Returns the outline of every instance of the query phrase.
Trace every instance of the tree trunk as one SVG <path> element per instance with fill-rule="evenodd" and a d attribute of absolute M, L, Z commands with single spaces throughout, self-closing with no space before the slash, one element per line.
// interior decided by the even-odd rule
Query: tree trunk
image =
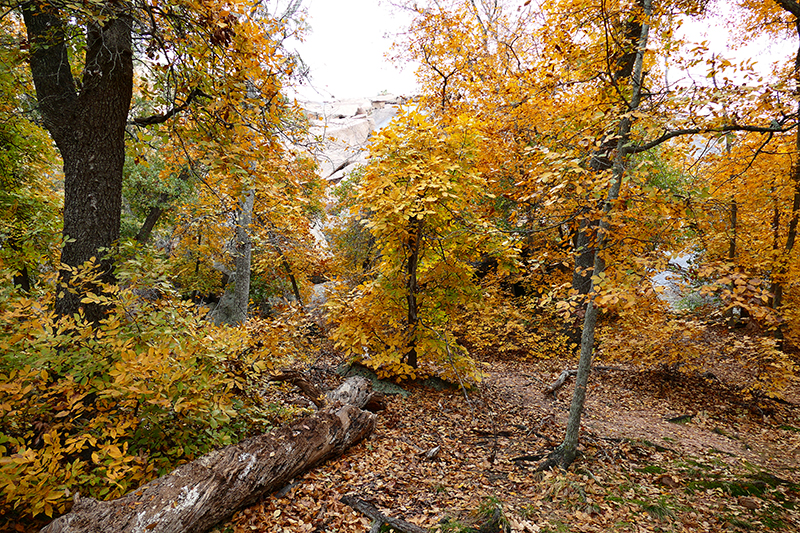
<path fill-rule="evenodd" d="M 20 263 L 12 279 L 13 286 L 19 289 L 25 293 L 29 293 L 31 288 L 31 282 L 30 275 L 19 239 L 18 237 L 9 237 L 6 242 L 6 244 L 11 251 L 18 252 L 20 259 Z"/>
<path fill-rule="evenodd" d="M 375 415 L 359 408 L 368 400 L 369 381 L 360 377 L 349 378 L 329 399 L 335 404 L 313 415 L 274 431 L 213 452 L 178 468 L 170 474 L 155 480 L 119 499 L 106 502 L 76 496 L 71 512 L 55 520 L 42 529 L 43 533 L 203 533 L 229 517 L 237 510 L 253 504 L 285 485 L 292 479 L 323 461 L 342 454 L 345 450 L 368 435 L 374 427 Z M 349 400 L 360 403 L 339 405 Z"/>
<path fill-rule="evenodd" d="M 29 293 L 31 288 L 29 272 L 28 271 L 27 265 L 23 265 L 13 276 L 12 284 L 17 287 L 25 293 Z"/>
<path fill-rule="evenodd" d="M 420 243 L 422 236 L 422 232 L 423 222 L 422 218 L 417 218 L 412 222 L 408 244 L 406 245 L 408 252 L 406 271 L 407 276 L 406 285 L 407 313 L 407 333 L 409 340 L 407 348 L 406 363 L 413 368 L 417 368 L 418 362 L 416 347 L 416 334 L 418 323 L 418 307 L 417 294 L 418 290 L 417 281 L 417 274 L 419 262 Z"/>
<path fill-rule="evenodd" d="M 592 228 L 595 224 L 584 218 L 579 221 L 579 224 L 572 239 L 575 262 L 572 281 L 572 289 L 579 297 L 577 310 L 567 326 L 566 334 L 571 345 L 580 346 L 580 341 L 582 334 L 582 327 L 581 318 L 585 318 L 586 302 L 586 297 L 589 293 L 591 288 L 591 280 L 593 273 L 594 255 Z"/>
<path fill-rule="evenodd" d="M 280 248 L 281 247 L 275 246 L 277 252 L 281 258 L 282 264 L 291 284 L 293 293 L 298 303 L 303 307 L 303 304 L 297 281 L 290 264 Z"/>
<path fill-rule="evenodd" d="M 800 219 L 800 127 L 796 127 L 795 136 L 795 159 L 791 170 L 794 187 L 794 191 L 791 216 L 788 229 L 787 237 L 782 256 L 778 257 L 779 264 L 773 275 L 772 294 L 773 292 L 772 307 L 777 311 L 783 303 L 783 286 L 788 266 L 786 264 L 793 249 L 797 236 L 797 230 Z M 781 7 L 795 16 L 796 33 L 800 38 L 800 3 L 790 0 L 776 0 Z M 794 68 L 794 75 L 797 94 L 797 108 L 800 113 L 800 44 L 796 53 Z M 781 349 L 783 344 L 785 324 L 779 323 L 775 331 L 775 338 L 779 341 Z"/>
<path fill-rule="evenodd" d="M 588 379 L 591 369 L 597 318 L 597 308 L 591 298 L 587 303 L 581 339 L 581 347 L 577 375 L 564 441 L 540 468 L 551 468 L 555 466 L 568 467 L 576 457 L 580 428 L 581 417 L 584 404 Z M 617 147 L 612 169 L 612 181 L 603 210 L 607 215 L 612 207 L 612 202 L 618 198 L 622 183 L 631 127 L 631 113 L 637 110 L 641 102 L 644 54 L 647 46 L 649 31 L 649 18 L 652 12 L 652 0 L 643 0 L 642 7 L 645 19 L 642 25 L 636 48 L 636 56 L 631 75 L 633 87 L 633 93 L 629 102 L 628 111 L 620 121 L 617 138 Z M 606 219 L 602 219 L 599 224 L 595 242 L 593 277 L 602 274 L 605 266 L 601 254 L 610 226 Z"/>
<path fill-rule="evenodd" d="M 135 238 L 135 240 L 141 244 L 147 244 L 150 238 L 153 229 L 164 212 L 164 206 L 170 199 L 170 194 L 163 192 L 159 196 L 156 205 L 152 206 L 145 220 Z"/>
<path fill-rule="evenodd" d="M 176 199 L 177 195 L 172 195 L 166 192 L 161 192 L 156 203 L 150 210 L 147 216 L 135 238 L 135 240 L 141 244 L 147 244 L 150 238 L 153 229 L 160 218 L 167 209 L 169 204 Z M 189 180 L 190 174 L 189 169 L 183 168 L 178 177 L 181 181 L 185 182 Z"/>
<path fill-rule="evenodd" d="M 235 270 L 233 274 L 233 287 L 227 289 L 218 304 L 209 315 L 209 319 L 216 324 L 240 325 L 246 321 L 248 314 L 251 269 L 252 243 L 250 236 L 255 193 L 251 190 L 244 193 L 238 212 L 235 230 L 235 254 L 234 258 Z"/>
<path fill-rule="evenodd" d="M 65 24 L 66 15 L 48 3 L 35 1 L 23 4 L 23 16 L 31 48 L 30 63 L 38 101 L 44 124 L 55 142 L 63 158 L 65 186 L 63 235 L 65 240 L 60 261 L 69 267 L 78 267 L 95 258 L 98 264 L 100 282 L 114 282 L 113 266 L 107 255 L 119 237 L 123 167 L 125 155 L 124 133 L 132 95 L 133 82 L 131 17 L 110 3 L 108 11 L 110 19 L 103 24 L 93 22 L 87 23 L 85 62 L 80 92 L 76 88 L 68 60 Z M 104 307 L 99 304 L 83 304 L 81 290 L 99 290 L 91 285 L 74 293 L 66 289 L 75 272 L 63 268 L 60 273 L 62 288 L 55 309 L 61 315 L 72 314 L 83 308 L 88 319 L 96 322 L 104 316 Z"/>
<path fill-rule="evenodd" d="M 731 234 L 729 242 L 728 259 L 733 268 L 736 268 L 737 245 L 738 223 L 738 205 L 735 198 L 731 200 L 730 216 Z M 739 322 L 739 318 L 742 314 L 741 308 L 737 307 L 728 310 L 728 327 L 733 328 L 737 326 Z M 730 143 L 728 143 L 728 151 L 730 154 Z M 731 287 L 732 294 L 734 288 L 732 282 Z"/>

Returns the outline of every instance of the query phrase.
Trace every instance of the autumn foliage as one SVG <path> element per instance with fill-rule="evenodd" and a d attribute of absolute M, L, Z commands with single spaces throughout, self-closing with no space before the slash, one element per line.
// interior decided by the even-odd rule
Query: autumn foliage
<path fill-rule="evenodd" d="M 800 334 L 800 262 L 796 240 L 800 218 L 799 60 L 787 53 L 765 78 L 749 60 L 735 61 L 681 36 L 680 21 L 704 15 L 712 2 L 554 0 L 512 3 L 450 0 L 405 6 L 415 17 L 396 53 L 417 65 L 421 93 L 370 141 L 368 163 L 331 188 L 317 174 L 307 116 L 284 92 L 301 64 L 282 44 L 303 25 L 296 1 L 278 18 L 260 2 L 183 1 L 134 3 L 142 24 L 126 139 L 120 238 L 97 250 L 85 264 L 61 264 L 58 251 L 75 241 L 61 235 L 64 180 L 56 151 L 41 126 L 27 63 L 32 53 L 20 17 L 9 11 L 0 38 L 0 470 L 0 528 L 39 523 L 68 510 L 74 493 L 112 499 L 204 453 L 280 423 L 298 411 L 265 398 L 266 380 L 280 365 L 307 365 L 324 341 L 336 362 L 359 363 L 383 378 L 405 383 L 436 375 L 466 391 L 480 391 L 486 359 L 504 367 L 542 363 L 572 367 L 579 346 L 605 363 L 644 376 L 680 376 L 700 386 L 717 386 L 721 372 L 736 367 L 737 382 L 724 390 L 749 407 L 780 399 L 796 383 Z M 795 39 L 800 9 L 791 1 L 742 2 L 736 16 L 767 36 Z M 102 1 L 67 4 L 71 57 L 80 57 L 86 46 L 83 29 L 107 20 Z M 207 318 L 224 295 L 236 289 L 236 270 L 252 283 L 240 310 L 247 320 L 234 327 L 213 325 Z M 553 475 L 549 502 L 580 493 L 573 473 Z M 326 307 L 307 313 L 314 280 L 329 280 Z M 66 295 L 78 302 L 72 312 L 54 312 Z M 251 247 L 247 270 L 238 266 L 244 244 Z"/>
<path fill-rule="evenodd" d="M 290 312 L 280 320 L 255 320 L 245 329 L 210 326 L 192 303 L 182 300 L 169 283 L 165 264 L 128 262 L 120 267 L 119 276 L 128 288 L 108 287 L 106 292 L 114 297 L 87 294 L 84 298 L 101 300 L 112 309 L 99 328 L 80 317 L 59 319 L 43 305 L 47 300 L 16 296 L 7 292 L 2 309 L 3 325 L 0 341 L 3 401 L 0 405 L 0 449 L 3 457 L 0 470 L 5 527 L 66 512 L 75 492 L 101 499 L 113 498 L 217 447 L 229 444 L 281 422 L 289 413 L 264 400 L 258 392 L 275 368 L 288 364 L 313 348 L 301 333 L 305 326 L 302 317 L 292 318 Z"/>

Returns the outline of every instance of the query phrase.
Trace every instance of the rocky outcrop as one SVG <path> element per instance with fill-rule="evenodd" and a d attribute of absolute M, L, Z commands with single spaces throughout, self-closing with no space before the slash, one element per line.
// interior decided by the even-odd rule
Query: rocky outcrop
<path fill-rule="evenodd" d="M 355 168 L 366 163 L 368 142 L 373 133 L 388 125 L 402 106 L 410 101 L 405 97 L 386 94 L 375 97 L 327 102 L 300 102 L 311 123 L 310 134 L 318 141 L 313 154 L 318 163 L 320 176 L 331 182 L 336 183 L 346 176 Z"/>

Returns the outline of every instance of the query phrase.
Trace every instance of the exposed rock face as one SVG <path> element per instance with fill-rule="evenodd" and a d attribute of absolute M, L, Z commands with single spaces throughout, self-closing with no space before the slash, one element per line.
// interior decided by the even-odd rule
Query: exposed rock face
<path fill-rule="evenodd" d="M 376 97 L 325 102 L 299 102 L 311 122 L 310 136 L 317 141 L 312 154 L 318 163 L 318 174 L 332 184 L 336 184 L 357 168 L 367 163 L 369 139 L 373 134 L 389 124 L 398 112 L 401 106 L 410 102 L 410 98 L 385 94 Z M 312 313 L 321 314 L 321 310 L 327 299 L 328 291 L 332 283 L 321 279 L 319 284 L 315 282 L 314 293 L 307 307 Z M 318 245 L 322 248 L 327 247 L 324 227 L 316 226 L 312 230 Z"/>
<path fill-rule="evenodd" d="M 315 156 L 319 165 L 319 172 L 322 177 L 333 183 L 337 183 L 356 167 L 365 164 L 367 159 L 366 147 L 372 134 L 389 124 L 401 106 L 410 100 L 406 98 L 387 94 L 369 98 L 323 102 L 301 102 L 301 106 L 305 109 L 311 122 L 311 135 L 320 138 L 321 142 Z"/>

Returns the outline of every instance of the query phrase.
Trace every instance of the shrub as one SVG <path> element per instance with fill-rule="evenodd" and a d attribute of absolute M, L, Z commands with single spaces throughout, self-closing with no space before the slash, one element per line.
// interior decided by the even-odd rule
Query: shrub
<path fill-rule="evenodd" d="M 0 312 L 0 493 L 0 530 L 11 529 L 14 524 L 41 525 L 41 520 L 68 511 L 75 492 L 101 499 L 116 498 L 147 481 L 209 451 L 234 442 L 263 425 L 269 409 L 252 390 L 254 380 L 274 363 L 273 352 L 257 336 L 262 332 L 274 333 L 277 328 L 263 326 L 255 329 L 215 327 L 201 319 L 193 306 L 173 294 L 158 264 L 129 262 L 119 276 L 127 289 L 104 286 L 102 294 L 87 293 L 85 302 L 101 302 L 109 308 L 108 316 L 95 326 L 79 316 L 58 318 L 51 312 L 53 288 L 34 299 L 6 294 Z M 229 370 L 244 365 L 250 370 L 242 376 Z M 148 298 L 137 296 L 143 286 L 149 287 Z"/>

